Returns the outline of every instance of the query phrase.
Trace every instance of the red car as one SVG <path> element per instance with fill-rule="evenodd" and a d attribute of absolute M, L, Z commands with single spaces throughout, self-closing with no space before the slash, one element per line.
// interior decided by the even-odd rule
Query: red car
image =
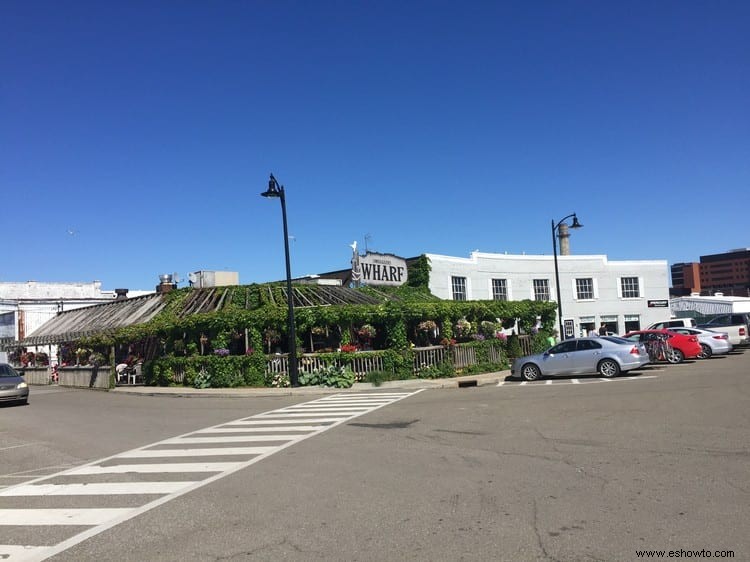
<path fill-rule="evenodd" d="M 670 356 L 662 358 L 674 363 L 679 363 L 686 359 L 696 358 L 701 352 L 701 347 L 697 337 L 693 335 L 684 335 L 665 329 L 654 329 L 650 330 L 630 331 L 622 337 L 631 341 L 645 343 L 648 349 L 651 342 L 666 338 L 666 341 L 672 349 Z M 662 359 L 658 356 L 657 360 Z"/>

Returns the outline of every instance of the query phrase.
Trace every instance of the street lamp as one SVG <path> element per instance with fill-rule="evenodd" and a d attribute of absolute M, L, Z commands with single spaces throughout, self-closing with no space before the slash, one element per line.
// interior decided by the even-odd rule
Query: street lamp
<path fill-rule="evenodd" d="M 298 379 L 297 349 L 296 342 L 296 335 L 294 315 L 294 306 L 291 279 L 291 275 L 290 258 L 284 186 L 278 183 L 272 173 L 268 183 L 268 190 L 260 194 L 264 197 L 280 199 L 282 212 L 286 268 L 286 281 L 288 306 L 289 362 L 289 371 L 290 383 L 293 388 L 299 386 Z"/>
<path fill-rule="evenodd" d="M 570 225 L 570 228 L 577 229 L 583 226 L 579 222 L 575 213 L 573 213 L 561 219 L 557 224 L 553 219 L 551 223 L 552 227 L 553 253 L 554 257 L 555 274 L 557 298 L 558 313 L 559 333 L 561 342 L 564 338 L 561 298 L 559 273 L 557 255 L 557 249 L 556 232 L 559 231 L 561 225 L 568 226 L 563 222 L 572 217 L 574 222 Z"/>

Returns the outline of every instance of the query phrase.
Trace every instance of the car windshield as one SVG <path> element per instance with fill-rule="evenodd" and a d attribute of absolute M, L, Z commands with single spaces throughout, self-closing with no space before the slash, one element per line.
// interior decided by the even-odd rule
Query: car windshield
<path fill-rule="evenodd" d="M 632 344 L 632 341 L 627 339 L 616 336 L 601 336 L 601 339 L 604 339 L 617 344 Z"/>
<path fill-rule="evenodd" d="M 0 377 L 16 377 L 20 376 L 19 373 L 14 370 L 11 366 L 3 363 L 0 367 Z"/>

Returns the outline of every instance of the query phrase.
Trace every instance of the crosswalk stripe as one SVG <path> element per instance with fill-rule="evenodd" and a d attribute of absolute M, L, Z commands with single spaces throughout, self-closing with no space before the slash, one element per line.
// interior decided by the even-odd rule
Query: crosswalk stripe
<path fill-rule="evenodd" d="M 67 475 L 89 475 L 106 474 L 129 473 L 180 473 L 203 472 L 224 472 L 243 464 L 238 462 L 222 462 L 218 463 L 171 463 L 149 464 L 124 464 L 104 466 L 98 465 L 91 465 L 77 468 L 64 473 Z"/>
<path fill-rule="evenodd" d="M 362 412 L 351 412 L 347 413 L 339 412 L 324 412 L 320 413 L 310 412 L 299 413 L 279 411 L 275 411 L 267 414 L 260 414 L 258 415 L 264 419 L 278 417 L 305 417 L 307 416 L 313 418 L 317 416 L 321 417 L 335 413 L 336 413 L 340 416 L 334 419 L 334 421 L 340 421 L 347 418 L 356 413 L 365 413 L 368 411 Z"/>
<path fill-rule="evenodd" d="M 212 456 L 245 455 L 261 455 L 273 451 L 278 447 L 222 447 L 224 448 L 182 449 L 160 449 L 136 450 L 122 453 L 117 457 L 124 458 L 148 458 L 171 457 Z"/>
<path fill-rule="evenodd" d="M 11 489 L 0 491 L 0 496 L 5 497 L 32 496 L 90 495 L 120 495 L 143 494 L 171 494 L 195 483 L 194 481 L 166 481 L 164 482 L 127 482 L 105 483 L 49 484 L 25 485 L 18 486 Z"/>
<path fill-rule="evenodd" d="M 279 410 L 282 411 L 362 411 L 370 409 L 373 405 L 364 405 L 334 404 L 330 405 L 317 403 L 307 405 L 293 406 Z"/>
<path fill-rule="evenodd" d="M 75 509 L 71 508 L 61 509 L 46 509 L 0 509 L 0 526 L 12 525 L 16 526 L 75 525 L 97 525 L 119 517 L 134 510 L 130 508 L 89 508 Z"/>
<path fill-rule="evenodd" d="M 220 427 L 213 429 L 196 431 L 194 434 L 210 434 L 233 433 L 257 433 L 266 432 L 270 433 L 277 432 L 306 432 L 317 431 L 326 427 L 325 425 L 289 425 L 291 426 L 279 427 L 272 426 L 266 427 Z"/>
<path fill-rule="evenodd" d="M 246 442 L 291 441 L 305 436 L 273 435 L 219 436 L 218 435 L 211 437 L 184 437 L 167 440 L 162 442 L 162 444 L 183 444 L 216 443 L 227 443 Z"/>
<path fill-rule="evenodd" d="M 338 417 L 334 418 L 330 418 L 301 419 L 293 420 L 273 420 L 263 419 L 241 420 L 229 422 L 218 427 L 246 425 L 267 425 L 272 424 L 276 425 L 283 424 L 316 423 L 338 422 L 342 419 Z"/>

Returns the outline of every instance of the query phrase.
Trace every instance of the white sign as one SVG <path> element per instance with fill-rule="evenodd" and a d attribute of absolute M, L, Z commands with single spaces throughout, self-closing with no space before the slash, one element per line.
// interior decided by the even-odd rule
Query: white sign
<path fill-rule="evenodd" d="M 407 282 L 408 276 L 406 262 L 404 259 L 391 254 L 382 254 L 369 252 L 364 256 L 359 256 L 358 263 L 361 276 L 361 283 L 368 285 L 379 285 L 400 286 Z M 355 272 L 353 267 L 353 278 Z"/>

